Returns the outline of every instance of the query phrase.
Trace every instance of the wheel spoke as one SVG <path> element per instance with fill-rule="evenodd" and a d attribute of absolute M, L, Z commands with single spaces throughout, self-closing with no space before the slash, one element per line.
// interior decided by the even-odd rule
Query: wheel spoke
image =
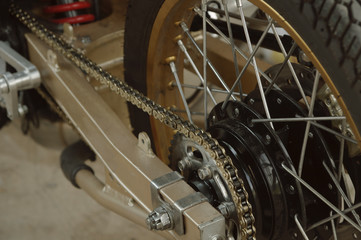
<path fill-rule="evenodd" d="M 206 130 L 207 128 L 208 109 L 207 107 L 207 93 L 206 95 L 207 87 L 207 30 L 206 32 L 207 25 L 206 21 L 207 9 L 207 0 L 202 0 L 202 15 L 203 23 L 202 21 L 203 29 L 203 72 L 204 90 L 205 94 L 204 95 L 204 124 Z"/>
<path fill-rule="evenodd" d="M 189 88 L 203 91 L 204 89 L 204 87 L 191 85 L 189 84 L 182 84 L 180 85 L 184 88 Z M 209 88 L 210 91 L 216 93 L 229 94 L 229 92 L 227 92 L 227 91 L 215 88 Z M 234 92 L 233 95 L 240 96 L 240 93 Z M 247 97 L 247 94 L 244 94 L 241 96 L 246 97 Z M 170 86 L 176 86 L 176 83 L 175 83 Z"/>
<path fill-rule="evenodd" d="M 310 191 L 323 202 L 330 207 L 330 208 L 341 216 L 356 229 L 361 232 L 361 227 L 359 226 L 346 215 L 339 209 L 335 206 L 329 201 L 321 194 L 313 188 L 294 172 L 289 168 L 288 168 L 284 162 L 280 165 L 282 165 L 283 169 L 291 175 L 305 187 Z"/>
<path fill-rule="evenodd" d="M 234 41 L 233 34 L 231 26 L 229 14 L 227 2 L 224 0 L 222 0 L 222 4 L 225 12 L 226 21 L 227 25 L 228 33 L 231 44 L 233 58 L 235 70 L 235 76 L 237 77 L 239 74 L 239 69 L 237 57 L 235 49 L 235 45 Z M 239 91 L 242 95 L 242 85 L 240 81 L 238 83 L 239 87 Z M 243 100 L 241 99 L 240 99 L 241 101 Z"/>
<path fill-rule="evenodd" d="M 342 134 L 323 125 L 313 121 L 311 121 L 311 124 L 319 128 L 332 134 L 341 138 L 342 139 L 344 139 L 352 143 L 357 144 L 358 142 L 354 139 L 345 135 Z"/>
<path fill-rule="evenodd" d="M 298 217 L 297 213 L 294 217 L 295 222 L 304 239 L 307 240 L 309 240 L 308 236 L 307 236 L 305 231 L 302 226 L 298 218 Z"/>
<path fill-rule="evenodd" d="M 182 99 L 188 118 L 191 123 L 193 123 L 191 113 L 188 105 L 182 88 L 181 85 L 177 71 L 176 67 L 174 62 L 170 62 L 169 64 L 172 72 L 176 81 L 178 89 Z M 208 95 L 206 94 L 205 94 L 203 95 Z"/>
<path fill-rule="evenodd" d="M 231 44 L 229 38 L 225 36 L 221 30 L 216 26 L 207 18 L 206 17 L 206 21 L 217 33 L 219 35 L 226 41 L 226 43 L 230 45 Z M 236 46 L 235 45 L 235 49 L 247 62 L 248 58 L 247 55 L 239 48 Z M 264 71 L 259 70 L 259 72 L 270 84 L 272 81 L 268 75 L 263 72 Z M 202 11 L 197 7 L 195 7 L 194 10 L 199 16 L 202 16 Z M 275 87 L 277 90 L 281 90 L 276 84 Z M 253 63 L 249 64 L 254 67 L 254 65 Z"/>
<path fill-rule="evenodd" d="M 300 117 L 296 116 L 296 118 L 280 118 L 262 119 L 252 119 L 252 123 L 256 123 L 273 122 L 292 122 L 311 121 L 332 121 L 343 120 L 346 118 L 344 117 Z"/>
<path fill-rule="evenodd" d="M 288 58 L 287 61 L 287 65 L 288 65 L 295 82 L 299 90 L 301 95 L 305 102 L 305 105 L 308 107 L 306 108 L 310 108 L 305 94 L 299 80 L 297 75 L 294 69 L 290 60 Z M 273 23 L 272 26 L 272 30 L 278 44 L 285 58 L 287 57 L 287 55 L 286 51 L 274 25 Z M 268 15 L 267 17 L 270 23 L 272 20 Z"/>
<path fill-rule="evenodd" d="M 238 76 L 230 91 L 229 95 L 226 97 L 222 106 L 222 108 L 223 110 L 226 106 L 229 100 L 231 95 L 233 94 L 236 87 L 241 80 L 246 71 L 246 70 L 251 62 L 256 53 L 263 41 L 267 33 L 271 26 L 271 23 L 270 23 L 265 30 L 262 35 L 254 49 L 252 53 L 248 59 L 241 72 Z"/>
<path fill-rule="evenodd" d="M 309 120 L 306 125 L 306 127 L 301 152 L 298 170 L 298 175 L 301 176 L 303 167 L 304 159 L 306 151 L 309 134 L 311 123 Z M 316 98 L 317 90 L 320 77 L 320 75 L 318 71 L 317 70 L 315 77 L 314 82 L 311 99 L 311 105 L 309 106 L 309 110 L 308 117 L 312 117 L 313 115 L 314 106 Z"/>
<path fill-rule="evenodd" d="M 344 200 L 347 206 L 350 208 L 352 207 L 352 205 L 349 199 L 346 195 L 339 183 L 329 168 L 323 160 L 323 165 L 326 170 L 328 173 L 330 177 L 334 183 L 339 192 Z M 351 211 L 358 224 L 361 226 L 361 223 L 359 215 L 354 211 L 356 210 L 353 210 Z"/>
<path fill-rule="evenodd" d="M 278 70 L 272 81 L 265 91 L 265 95 L 267 96 L 267 95 L 272 88 L 276 82 L 279 76 L 286 65 L 289 59 L 292 55 L 297 46 L 298 45 L 294 42 L 289 52 L 285 58 L 282 64 Z M 272 24 L 272 22 L 269 23 Z"/>
<path fill-rule="evenodd" d="M 258 86 L 262 101 L 266 116 L 269 120 L 271 118 L 267 102 L 264 92 L 263 87 L 258 68 L 257 63 L 255 57 L 252 57 L 253 61 L 253 65 L 254 67 L 257 80 Z M 250 38 L 248 31 L 248 29 L 243 10 L 242 0 L 238 0 L 236 1 L 238 10 L 242 20 L 242 23 L 245 35 L 247 41 L 247 45 L 250 53 L 251 54 L 253 50 Z M 271 122 L 270 124 L 272 127 L 273 129 L 273 125 Z"/>
<path fill-rule="evenodd" d="M 336 213 L 336 214 L 322 220 L 314 224 L 309 227 L 308 227 L 307 231 L 309 231 L 322 225 L 337 218 L 341 217 L 341 215 L 340 215 Z M 352 211 L 353 210 L 357 209 L 361 207 L 361 202 L 357 204 L 356 204 L 351 208 L 345 209 L 347 210 L 342 211 L 343 214 L 346 214 Z"/>
<path fill-rule="evenodd" d="M 338 176 L 338 180 L 339 182 L 341 181 L 343 165 L 344 155 L 345 143 L 345 139 L 343 138 L 341 138 L 339 156 Z M 346 136 L 346 119 L 345 119 L 343 120 L 342 121 L 342 135 Z"/>
<path fill-rule="evenodd" d="M 183 30 L 196 48 L 199 53 L 200 53 L 202 57 L 204 57 L 203 52 L 198 45 L 195 40 L 190 33 L 188 28 L 186 24 L 184 22 L 180 22 L 182 23 L 180 24 Z M 218 79 L 222 85 L 226 90 L 228 92 L 230 92 L 230 90 L 228 86 L 222 78 L 221 76 L 216 69 L 209 59 L 207 59 L 207 62 L 209 66 Z M 232 99 L 235 100 L 237 99 L 235 98 L 232 93 Z"/>
<path fill-rule="evenodd" d="M 246 21 L 252 23 L 252 25 L 256 25 L 262 27 L 266 26 L 268 23 L 268 21 L 255 18 L 245 16 L 246 20 Z M 221 15 L 225 15 L 225 11 L 209 6 L 208 5 L 208 10 L 209 12 L 213 12 Z M 240 16 L 237 14 L 230 12 L 229 11 L 229 15 L 231 18 L 241 20 Z"/>
<path fill-rule="evenodd" d="M 332 121 L 343 120 L 347 119 L 343 116 L 344 117 L 300 117 L 296 115 L 296 118 L 281 118 L 261 119 L 251 119 L 252 123 L 276 122 L 293 122 L 308 121 L 314 126 L 318 128 L 328 132 L 336 136 L 346 140 L 352 143 L 356 144 L 358 143 L 356 140 L 352 138 L 342 134 L 336 131 L 316 122 L 317 121 Z"/>
<path fill-rule="evenodd" d="M 181 40 L 179 40 L 177 41 L 178 45 L 182 51 L 186 56 L 192 66 L 193 69 L 203 85 L 206 86 L 206 87 L 207 91 L 207 92 L 209 95 L 215 106 L 217 103 L 208 86 L 207 87 L 205 83 L 205 82 L 200 73 L 193 60 L 190 56 L 186 48 Z"/>
<path fill-rule="evenodd" d="M 335 240 L 339 239 L 337 237 L 337 235 L 334 221 L 332 218 L 331 223 L 332 231 L 334 239 Z M 333 214 L 332 215 L 332 210 L 330 213 L 331 218 Z"/>

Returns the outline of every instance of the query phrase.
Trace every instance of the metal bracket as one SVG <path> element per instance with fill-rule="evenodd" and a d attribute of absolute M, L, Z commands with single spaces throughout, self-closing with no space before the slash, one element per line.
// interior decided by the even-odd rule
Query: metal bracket
<path fill-rule="evenodd" d="M 76 38 L 75 38 L 74 34 L 74 30 L 72 25 L 68 23 L 64 23 L 63 26 L 63 35 L 62 35 L 64 40 L 68 43 L 70 44 L 74 42 Z"/>
<path fill-rule="evenodd" d="M 26 59 L 10 47 L 4 42 L 0 40 L 0 58 L 5 62 L 15 68 L 18 71 L 15 73 L 5 72 L 6 70 L 0 73 L 0 97 L 2 97 L 5 102 L 8 118 L 13 119 L 19 117 L 18 91 L 30 89 L 40 86 L 40 74 L 36 67 Z M 2 69 L 4 69 L 2 63 Z"/>
<path fill-rule="evenodd" d="M 207 202 L 208 200 L 203 194 L 199 192 L 195 192 L 195 193 L 189 195 L 175 202 L 173 206 L 174 210 L 174 212 L 175 232 L 180 235 L 183 235 L 185 231 L 184 227 L 183 212 L 188 209 L 203 202 Z"/>
<path fill-rule="evenodd" d="M 163 200 L 160 194 L 160 190 L 165 187 L 175 183 L 183 179 L 183 177 L 177 172 L 171 172 L 152 181 L 151 186 L 152 202 L 155 209 L 163 206 L 170 210 L 173 218 L 174 225 L 174 229 L 177 234 L 182 235 L 185 233 L 184 224 L 184 220 L 183 215 L 184 211 L 190 208 L 203 202 L 207 202 L 208 200 L 203 194 L 199 192 L 195 192 L 175 202 L 171 205 Z"/>
<path fill-rule="evenodd" d="M 146 132 L 140 132 L 138 135 L 138 146 L 150 157 L 155 157 L 155 155 L 151 147 L 151 141 L 149 137 Z"/>
<path fill-rule="evenodd" d="M 160 190 L 165 187 L 177 182 L 183 179 L 183 176 L 177 172 L 173 172 L 169 173 L 162 176 L 153 180 L 151 183 L 151 193 L 153 208 L 156 208 L 164 204 L 164 200 L 162 198 L 160 194 Z"/>

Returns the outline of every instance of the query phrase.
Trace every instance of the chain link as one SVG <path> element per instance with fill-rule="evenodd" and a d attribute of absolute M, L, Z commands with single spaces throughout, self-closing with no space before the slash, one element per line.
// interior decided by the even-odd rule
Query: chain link
<path fill-rule="evenodd" d="M 12 4 L 9 12 L 21 21 L 25 25 L 40 39 L 57 52 L 61 54 L 83 71 L 87 75 L 108 86 L 111 90 L 142 110 L 160 121 L 169 127 L 180 132 L 192 140 L 203 146 L 205 149 L 215 161 L 217 166 L 227 185 L 237 210 L 238 217 L 241 228 L 241 239 L 254 240 L 256 231 L 254 226 L 255 220 L 252 211 L 252 207 L 248 200 L 248 194 L 245 188 L 242 180 L 238 175 L 238 170 L 234 165 L 231 158 L 227 156 L 223 147 L 207 132 L 163 107 L 150 99 L 124 82 L 121 81 L 105 71 L 85 56 L 78 50 L 74 48 L 42 25 L 33 17 L 19 7 Z"/>

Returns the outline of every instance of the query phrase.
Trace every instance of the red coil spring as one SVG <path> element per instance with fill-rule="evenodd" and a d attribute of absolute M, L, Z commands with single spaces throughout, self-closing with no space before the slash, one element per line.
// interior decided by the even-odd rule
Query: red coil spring
<path fill-rule="evenodd" d="M 65 4 L 50 6 L 45 7 L 44 10 L 45 13 L 53 14 L 69 12 L 70 11 L 80 10 L 87 9 L 91 8 L 91 4 L 89 2 L 83 1 L 81 2 L 77 2 Z M 52 19 L 52 22 L 60 24 L 66 23 L 73 24 L 77 24 L 89 22 L 94 21 L 95 17 L 93 14 L 83 14 L 81 15 L 57 19 Z"/>

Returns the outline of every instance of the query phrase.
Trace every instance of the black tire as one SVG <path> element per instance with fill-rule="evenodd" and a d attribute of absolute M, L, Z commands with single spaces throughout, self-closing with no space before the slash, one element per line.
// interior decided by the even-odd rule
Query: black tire
<path fill-rule="evenodd" d="M 125 32 L 124 52 L 125 58 L 124 66 L 125 68 L 125 80 L 128 84 L 147 96 L 147 87 L 145 83 L 146 75 L 146 65 L 147 53 L 146 49 L 148 49 L 149 39 L 153 25 L 153 23 L 162 4 L 164 0 L 160 1 L 147 0 L 145 1 L 129 1 L 127 13 Z M 150 137 L 152 136 L 151 127 L 148 115 L 130 103 L 128 106 L 131 121 L 133 128 L 133 133 L 137 136 L 140 132 L 145 131 Z"/>
<path fill-rule="evenodd" d="M 330 76 L 332 80 L 346 104 L 349 111 L 360 132 L 361 129 L 361 116 L 360 112 L 361 94 L 361 1 L 357 0 L 345 1 L 324 0 L 304 1 L 296 0 L 286 1 L 268 0 L 266 1 L 287 20 L 302 37 L 315 54 Z"/>

